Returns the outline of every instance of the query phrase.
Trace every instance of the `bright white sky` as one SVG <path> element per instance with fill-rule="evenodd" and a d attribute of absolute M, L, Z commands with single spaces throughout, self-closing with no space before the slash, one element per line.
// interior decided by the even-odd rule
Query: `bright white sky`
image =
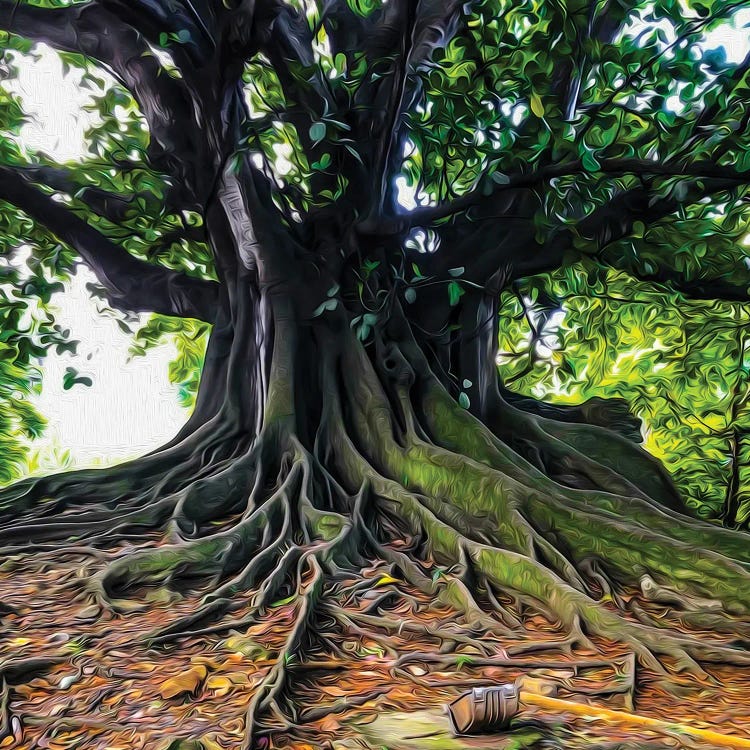
<path fill-rule="evenodd" d="M 39 450 L 40 470 L 56 468 L 62 451 L 68 450 L 74 466 L 85 466 L 114 462 L 141 454 L 164 443 L 176 433 L 188 417 L 188 412 L 178 403 L 177 388 L 168 381 L 167 366 L 176 353 L 173 344 L 160 346 L 146 355 L 129 361 L 128 351 L 132 338 L 121 330 L 114 319 L 99 314 L 84 285 L 95 277 L 83 266 L 64 293 L 52 297 L 58 309 L 56 320 L 64 328 L 71 328 L 71 338 L 81 341 L 77 355 L 50 353 L 44 361 L 42 394 L 33 400 L 49 422 L 44 436 L 33 444 Z M 29 152 L 43 152 L 58 162 L 84 158 L 87 150 L 85 130 L 98 122 L 96 116 L 82 109 L 90 100 L 90 92 L 80 87 L 80 74 L 74 70 L 65 77 L 58 54 L 43 45 L 37 45 L 37 60 L 19 66 L 19 79 L 5 84 L 23 99 L 25 111 L 31 116 L 21 133 L 22 142 Z M 68 391 L 63 390 L 63 374 L 69 365 L 93 379 L 93 387 L 76 385 Z"/>

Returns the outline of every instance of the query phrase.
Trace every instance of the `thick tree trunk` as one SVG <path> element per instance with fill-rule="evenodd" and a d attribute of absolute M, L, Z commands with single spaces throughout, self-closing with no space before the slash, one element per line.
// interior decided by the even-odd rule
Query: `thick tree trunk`
<path fill-rule="evenodd" d="M 287 230 L 268 222 L 251 177 L 226 171 L 208 212 L 208 227 L 227 295 L 212 333 L 194 417 L 175 441 L 159 452 L 111 470 L 75 473 L 22 483 L 0 493 L 6 519 L 0 538 L 10 551 L 42 542 L 105 545 L 144 529 L 166 528 L 170 543 L 120 557 L 92 584 L 92 596 L 121 613 L 137 606 L 141 587 L 158 585 L 180 593 L 185 578 L 206 582 L 205 601 L 197 612 L 151 638 L 154 643 L 171 640 L 232 608 L 232 597 L 250 592 L 259 618 L 271 602 L 289 594 L 300 597 L 299 617 L 284 652 L 253 698 L 248 715 L 248 747 L 253 747 L 264 714 L 276 711 L 290 678 L 285 665 L 315 639 L 313 624 L 324 611 L 343 629 L 352 623 L 335 597 L 343 579 L 351 582 L 372 559 L 386 562 L 400 581 L 455 609 L 466 628 L 502 634 L 521 627 L 528 612 L 539 612 L 568 629 L 573 644 L 588 643 L 587 634 L 627 642 L 651 668 L 662 670 L 661 655 L 677 659 L 679 667 L 698 670 L 694 658 L 747 664 L 748 655 L 728 642 L 714 643 L 666 631 L 642 611 L 627 607 L 619 593 L 641 587 L 644 595 L 682 602 L 678 616 L 690 625 L 710 627 L 745 637 L 750 605 L 750 547 L 745 536 L 680 516 L 670 484 L 640 450 L 606 429 L 554 422 L 516 409 L 501 399 L 494 369 L 497 289 L 466 295 L 459 307 L 421 304 L 408 321 L 395 291 L 389 290 L 389 308 L 362 342 L 350 324 L 361 311 L 340 253 L 300 246 Z M 427 336 L 429 325 L 459 322 L 459 337 Z M 457 389 L 470 393 L 469 410 L 456 403 Z M 707 599 L 721 602 L 721 612 L 707 612 Z M 352 238 L 342 237 L 337 245 L 351 250 Z M 328 640 L 318 638 L 318 648 L 336 648 Z M 610 596 L 621 612 L 604 603 Z"/>

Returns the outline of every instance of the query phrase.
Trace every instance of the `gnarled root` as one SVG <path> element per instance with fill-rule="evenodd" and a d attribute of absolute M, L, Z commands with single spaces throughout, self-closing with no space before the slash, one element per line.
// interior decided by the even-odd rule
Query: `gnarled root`
<path fill-rule="evenodd" d="M 739 622 L 750 613 L 750 545 L 746 536 L 692 520 L 659 506 L 648 496 L 562 486 L 544 475 L 449 397 L 407 339 L 380 345 L 374 362 L 360 345 L 342 335 L 342 340 L 323 342 L 320 389 L 327 397 L 315 414 L 314 435 L 290 407 L 291 379 L 270 390 L 276 400 L 253 444 L 223 445 L 222 459 L 173 484 L 160 480 L 168 492 L 152 503 L 139 493 L 115 508 L 91 502 L 77 517 L 70 512 L 32 515 L 1 530 L 5 543 L 66 539 L 72 535 L 99 544 L 136 529 L 168 529 L 168 542 L 119 556 L 91 581 L 91 590 L 101 603 L 121 613 L 149 605 L 138 600 L 143 589 L 157 589 L 175 597 L 191 586 L 204 593 L 199 609 L 145 638 L 151 646 L 160 646 L 186 636 L 246 625 L 272 615 L 279 600 L 294 600 L 294 620 L 287 639 L 249 701 L 245 749 L 257 747 L 258 738 L 355 705 L 351 699 L 323 709 L 298 709 L 288 698 L 288 687 L 313 653 L 324 661 L 348 656 L 340 643 L 325 634 L 330 628 L 373 643 L 398 666 L 400 640 L 406 633 L 435 644 L 436 657 L 450 659 L 455 654 L 496 661 L 516 656 L 508 643 L 522 637 L 526 618 L 541 614 L 566 633 L 552 644 L 528 644 L 527 650 L 594 651 L 596 638 L 625 643 L 647 668 L 664 676 L 681 669 L 708 680 L 699 661 L 748 665 L 750 656 L 741 646 L 748 629 Z M 710 623 L 728 639 L 708 639 L 664 626 L 629 596 L 644 582 L 640 593 L 688 624 Z M 428 626 L 413 617 L 427 601 L 443 619 Z M 372 566 L 389 571 L 384 590 L 372 576 Z M 228 613 L 250 608 L 238 621 L 220 622 Z M 399 605 L 402 625 L 390 620 L 388 610 Z"/>

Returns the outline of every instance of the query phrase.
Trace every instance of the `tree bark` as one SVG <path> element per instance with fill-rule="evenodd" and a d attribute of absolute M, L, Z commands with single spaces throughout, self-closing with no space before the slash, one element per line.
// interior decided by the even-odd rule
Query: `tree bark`
<path fill-rule="evenodd" d="M 297 608 L 285 648 L 258 687 L 248 708 L 246 748 L 254 748 L 267 713 L 281 714 L 292 676 L 288 664 L 304 659 L 310 643 L 333 653 L 338 646 L 317 627 L 324 618 L 342 632 L 352 627 L 346 604 L 379 584 L 362 570 L 374 564 L 387 566 L 407 602 L 410 590 L 451 609 L 465 639 L 478 630 L 500 638 L 519 631 L 529 614 L 540 614 L 571 633 L 565 644 L 590 646 L 588 635 L 623 642 L 651 669 L 663 673 L 662 656 L 675 660 L 677 667 L 703 675 L 694 659 L 747 665 L 743 624 L 750 613 L 750 546 L 745 535 L 688 518 L 665 472 L 639 448 L 609 429 L 549 419 L 517 408 L 504 400 L 496 374 L 497 302 L 503 284 L 561 259 L 571 240 L 561 231 L 547 244 L 536 243 L 533 216 L 539 175 L 522 175 L 485 209 L 500 212 L 493 248 L 460 274 L 464 295 L 451 301 L 445 289 L 469 242 L 483 238 L 484 229 L 467 236 L 472 220 L 443 233 L 441 251 L 423 262 L 436 281 L 410 302 L 405 297 L 401 235 L 378 233 L 379 217 L 357 212 L 356 206 L 383 206 L 380 194 L 298 217 L 278 206 L 273 185 L 255 166 L 242 141 L 241 57 L 254 42 L 253 3 L 240 3 L 211 67 L 198 68 L 216 84 L 196 111 L 174 128 L 173 107 L 186 107 L 201 88 L 193 79 L 185 90 L 156 91 L 144 77 L 150 64 L 104 39 L 50 27 L 51 10 L 26 6 L 22 16 L 27 34 L 78 47 L 82 42 L 127 74 L 148 113 L 155 153 L 200 203 L 219 283 L 191 282 L 119 254 L 90 228 L 54 212 L 44 217 L 19 182 L 18 200 L 33 216 L 49 223 L 109 280 L 115 299 L 128 279 L 127 299 L 141 309 L 140 273 L 148 292 L 168 290 L 159 307 L 181 314 L 196 311 L 190 292 L 212 293 L 209 318 L 213 323 L 194 416 L 172 443 L 139 460 L 109 469 L 28 480 L 0 491 L 0 543 L 7 554 L 42 543 L 110 545 L 151 529 L 164 530 L 167 543 L 122 554 L 91 582 L 90 595 L 120 615 L 147 605 L 140 595 L 145 586 L 185 593 L 184 578 L 204 585 L 200 608 L 150 639 L 160 642 L 182 637 L 197 623 L 225 615 L 236 597 L 250 597 L 254 617 L 264 618 L 272 602 L 293 595 Z M 625 600 L 649 576 L 681 606 L 677 614 L 701 629 L 708 622 L 700 601 L 718 600 L 723 610 L 709 622 L 739 639 L 716 642 L 635 620 Z M 280 42 L 270 53 L 288 97 L 299 83 L 289 62 L 308 60 L 313 51 L 294 47 L 293 28 L 310 29 L 289 3 L 262 5 L 258 17 L 275 19 L 258 33 L 259 45 Z M 413 47 L 426 56 L 458 3 L 418 3 Z M 603 213 L 592 217 L 595 239 L 636 219 Z M 474 204 L 471 195 L 446 212 L 441 208 L 414 212 L 431 221 Z M 313 77 L 304 104 L 331 96 L 319 77 Z M 80 23 L 98 4 L 57 10 Z M 720 179 L 717 168 L 702 163 L 693 171 Z M 142 38 L 128 24 L 123 40 L 141 45 Z M 8 22 L 9 4 L 0 0 L 0 23 Z M 388 163 L 387 148 L 367 157 Z M 373 272 L 363 281 L 365 260 Z M 617 174 L 624 164 L 605 164 Z"/>

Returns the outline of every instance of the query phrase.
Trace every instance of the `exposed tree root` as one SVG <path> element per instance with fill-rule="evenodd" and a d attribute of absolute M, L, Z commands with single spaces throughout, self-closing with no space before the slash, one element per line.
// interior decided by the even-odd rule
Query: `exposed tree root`
<path fill-rule="evenodd" d="M 308 638 L 309 630 L 315 609 L 319 603 L 323 587 L 323 572 L 314 555 L 310 560 L 312 578 L 300 591 L 300 602 L 293 626 L 283 649 L 278 655 L 274 664 L 256 690 L 248 710 L 246 722 L 246 739 L 242 750 L 251 750 L 255 747 L 258 721 L 269 708 L 281 722 L 283 728 L 289 728 L 290 723 L 279 704 L 280 698 L 286 686 L 288 675 L 288 664 L 303 657 L 304 642 Z"/>
<path fill-rule="evenodd" d="M 347 657 L 340 635 L 368 642 L 390 656 L 396 670 L 412 659 L 449 666 L 469 655 L 475 665 L 520 666 L 538 651 L 595 652 L 594 638 L 625 643 L 647 667 L 671 680 L 674 669 L 708 679 L 700 661 L 750 665 L 743 620 L 750 612 L 750 545 L 744 535 L 710 526 L 662 508 L 644 493 L 628 495 L 560 485 L 529 463 L 448 396 L 408 337 L 382 347 L 374 362 L 359 345 L 331 341 L 322 347 L 321 388 L 327 398 L 315 418 L 316 431 L 303 440 L 292 394 L 293 367 L 270 393 L 265 424 L 256 439 L 229 446 L 223 432 L 214 451 L 207 451 L 207 433 L 199 431 L 167 452 L 172 458 L 187 451 L 195 459 L 187 470 L 168 470 L 152 456 L 138 487 L 109 504 L 102 495 L 127 478 L 132 467 L 115 472 L 106 487 L 90 487 L 91 474 L 48 480 L 44 492 L 29 485 L 0 495 L 0 504 L 22 496 L 23 518 L 0 529 L 0 542 L 11 546 L 58 542 L 101 546 L 134 532 L 167 531 L 167 542 L 116 557 L 90 581 L 89 594 L 119 614 L 149 606 L 154 596 L 178 597 L 189 588 L 204 593 L 199 609 L 144 638 L 153 647 L 185 637 L 245 627 L 267 615 L 281 601 L 294 601 L 294 618 L 286 643 L 254 692 L 247 713 L 246 750 L 257 747 L 257 739 L 359 704 L 351 697 L 324 708 L 300 709 L 288 699 L 288 687 L 309 664 L 331 664 L 331 657 Z M 725 641 L 676 631 L 624 595 L 640 587 L 643 597 L 689 624 L 727 634 Z M 529 615 L 541 614 L 567 634 L 556 642 L 509 646 Z M 416 614 L 420 603 L 415 592 L 454 619 L 429 625 L 403 616 L 406 605 Z M 399 654 L 397 639 L 407 633 L 436 642 L 434 654 Z M 47 508 L 36 502 L 55 487 L 76 488 L 78 502 L 70 497 Z M 384 590 L 371 570 L 373 564 L 392 573 Z M 250 603 L 250 612 L 236 621 L 222 618 Z M 399 620 L 387 613 L 400 606 Z"/>

